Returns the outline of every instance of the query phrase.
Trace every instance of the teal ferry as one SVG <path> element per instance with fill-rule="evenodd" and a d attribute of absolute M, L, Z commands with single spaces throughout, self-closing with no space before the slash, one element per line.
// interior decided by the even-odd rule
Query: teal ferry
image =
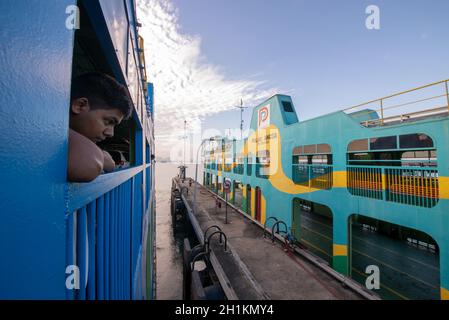
<path fill-rule="evenodd" d="M 350 108 L 305 121 L 300 121 L 290 96 L 276 95 L 254 108 L 248 137 L 241 141 L 221 139 L 204 150 L 204 171 L 203 184 L 218 194 L 223 195 L 223 181 L 228 178 L 232 183 L 230 201 L 252 219 L 263 224 L 281 220 L 288 226 L 288 235 L 300 246 L 308 250 L 337 271 L 365 285 L 369 282 L 375 271 L 380 282 L 378 287 L 373 289 L 382 299 L 449 299 L 449 166 L 449 106 L 448 79 L 370 101 Z"/>

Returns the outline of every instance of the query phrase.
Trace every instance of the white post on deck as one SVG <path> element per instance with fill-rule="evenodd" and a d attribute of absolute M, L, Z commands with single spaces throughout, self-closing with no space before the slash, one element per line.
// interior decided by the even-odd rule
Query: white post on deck
<path fill-rule="evenodd" d="M 207 139 L 203 139 L 197 151 L 196 163 L 195 174 L 195 179 L 194 183 L 195 183 L 194 187 L 194 191 L 193 208 L 193 213 L 196 214 L 196 203 L 197 185 L 198 166 L 199 158 L 199 153 L 203 145 L 206 141 L 215 141 L 215 138 L 211 138 Z"/>

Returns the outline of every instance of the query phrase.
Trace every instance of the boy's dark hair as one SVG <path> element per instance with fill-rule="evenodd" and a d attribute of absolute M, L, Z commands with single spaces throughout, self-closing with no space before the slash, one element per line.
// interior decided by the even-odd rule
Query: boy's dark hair
<path fill-rule="evenodd" d="M 89 73 L 81 75 L 73 80 L 72 85 L 71 101 L 78 98 L 87 98 L 92 109 L 106 109 L 115 108 L 120 110 L 124 114 L 124 118 L 127 119 L 131 115 L 132 109 L 132 102 L 127 90 L 126 87 L 121 84 L 111 76 L 96 72 L 94 73 Z"/>

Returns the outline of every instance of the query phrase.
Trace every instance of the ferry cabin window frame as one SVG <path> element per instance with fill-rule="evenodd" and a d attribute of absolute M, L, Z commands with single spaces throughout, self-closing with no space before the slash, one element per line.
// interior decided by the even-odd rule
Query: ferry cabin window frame
<path fill-rule="evenodd" d="M 90 72 L 100 72 L 111 76 L 127 88 L 132 102 L 132 114 L 130 118 L 122 121 L 122 123 L 114 128 L 114 137 L 97 144 L 99 148 L 110 153 L 119 152 L 125 155 L 126 165 L 125 167 L 116 166 L 115 172 L 125 169 L 129 169 L 142 164 L 140 160 L 136 156 L 136 134 L 142 131 L 140 121 L 137 114 L 145 109 L 144 95 L 141 92 L 142 87 L 140 81 L 141 76 L 137 61 L 138 58 L 130 26 L 128 26 L 126 33 L 127 37 L 126 44 L 126 51 L 127 53 L 125 70 L 126 74 L 116 75 L 101 44 L 97 33 L 94 29 L 83 3 L 83 1 L 79 1 L 80 15 L 80 28 L 75 31 L 75 37 L 73 49 L 72 70 L 72 81 L 78 76 Z M 70 112 L 70 106 L 67 106 L 67 112 Z M 121 81 L 122 76 L 125 83 Z"/>

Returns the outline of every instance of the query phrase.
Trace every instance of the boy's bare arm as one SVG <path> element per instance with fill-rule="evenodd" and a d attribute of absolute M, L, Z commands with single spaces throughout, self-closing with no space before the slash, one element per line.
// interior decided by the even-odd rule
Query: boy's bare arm
<path fill-rule="evenodd" d="M 115 170 L 115 162 L 112 157 L 109 153 L 103 150 L 104 160 L 103 170 L 106 172 L 111 172 Z"/>
<path fill-rule="evenodd" d="M 71 129 L 69 130 L 69 143 L 68 166 L 68 180 L 72 182 L 89 182 L 95 179 L 102 172 L 104 164 L 104 155 L 103 151 L 87 138 Z"/>

